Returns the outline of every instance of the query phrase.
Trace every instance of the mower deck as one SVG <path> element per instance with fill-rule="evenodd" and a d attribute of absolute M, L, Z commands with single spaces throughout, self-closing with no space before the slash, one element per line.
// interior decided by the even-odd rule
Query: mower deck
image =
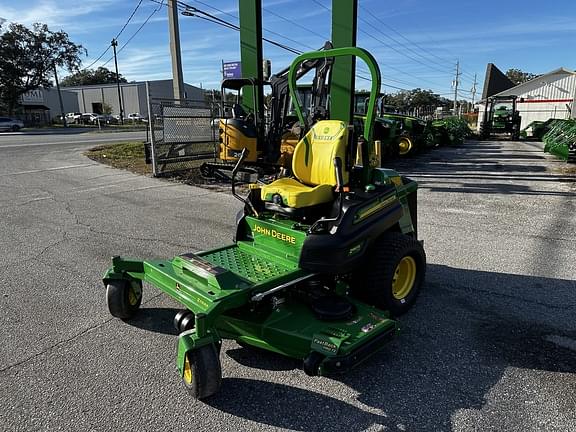
<path fill-rule="evenodd" d="M 397 322 L 388 318 L 387 313 L 348 297 L 340 297 L 350 303 L 352 312 L 344 319 L 327 321 L 318 316 L 303 292 L 306 288 L 296 290 L 276 304 L 272 294 L 268 295 L 267 291 L 286 285 L 293 285 L 314 275 L 299 268 L 289 260 L 267 259 L 248 242 L 241 242 L 206 252 L 182 254 L 168 261 L 140 261 L 115 257 L 111 268 L 104 278 L 105 282 L 117 279 L 146 281 L 162 290 L 195 314 L 195 329 L 180 335 L 179 351 L 184 351 L 225 338 L 276 352 L 290 357 L 302 359 L 314 351 L 323 355 L 326 361 L 320 366 L 319 373 L 335 370 L 344 370 L 355 365 L 382 346 L 382 342 L 391 338 L 398 332 Z M 254 304 L 267 297 L 271 298 L 271 307 L 255 308 Z"/>

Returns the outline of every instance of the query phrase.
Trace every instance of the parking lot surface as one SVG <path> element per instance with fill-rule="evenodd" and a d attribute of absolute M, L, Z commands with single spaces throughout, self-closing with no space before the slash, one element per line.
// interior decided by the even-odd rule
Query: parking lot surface
<path fill-rule="evenodd" d="M 239 431 L 248 430 L 349 431 L 576 431 L 576 180 L 559 172 L 561 163 L 542 153 L 542 143 L 470 142 L 458 148 L 442 148 L 392 165 L 420 182 L 418 220 L 428 259 L 427 282 L 415 307 L 402 320 L 402 334 L 361 366 L 346 375 L 308 378 L 300 369 L 298 362 L 224 342 L 221 357 L 224 376 L 220 393 L 206 402 L 195 402 L 185 392 L 175 367 L 175 333 L 171 324 L 177 305 L 152 287 L 145 286 L 144 302 L 138 317 L 126 323 L 108 315 L 101 278 L 113 255 L 154 258 L 211 248 L 232 241 L 234 215 L 241 205 L 231 195 L 127 173 L 94 163 L 81 154 L 91 145 L 78 138 L 57 138 L 48 146 L 40 135 L 19 145 L 8 135 L 0 136 L 0 247 L 4 264 L 0 268 L 0 310 L 2 345 L 0 352 L 0 431 L 93 430 Z"/>

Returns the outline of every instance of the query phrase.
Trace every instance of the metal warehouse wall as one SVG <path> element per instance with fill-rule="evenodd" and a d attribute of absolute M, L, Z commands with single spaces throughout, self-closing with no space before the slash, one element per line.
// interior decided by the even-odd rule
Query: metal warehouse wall
<path fill-rule="evenodd" d="M 522 117 L 521 129 L 525 127 L 533 121 L 543 121 L 553 118 L 564 119 L 570 117 L 570 111 L 567 107 L 572 107 L 576 90 L 576 75 L 563 72 L 559 72 L 544 75 L 531 81 L 499 94 L 504 95 L 516 94 L 525 100 L 522 102 L 518 102 L 518 108 Z"/>
<path fill-rule="evenodd" d="M 74 109 L 66 107 L 66 112 L 77 111 L 85 113 L 94 112 L 93 103 L 97 103 L 111 105 L 113 115 L 119 114 L 118 92 L 116 84 L 108 84 L 99 86 L 65 87 L 66 91 L 77 95 L 77 109 L 75 104 Z M 131 113 L 139 113 L 144 116 L 147 115 L 147 105 L 146 82 L 139 82 L 137 83 L 126 83 L 120 85 L 123 106 L 125 116 Z M 150 92 L 151 98 L 172 99 L 173 93 L 172 80 L 158 80 L 149 82 Z M 199 88 L 185 84 L 185 89 L 187 94 L 187 98 L 191 100 L 204 100 L 204 91 Z"/>
<path fill-rule="evenodd" d="M 576 91 L 576 75 L 565 72 L 558 72 L 544 75 L 531 81 L 522 84 L 498 94 L 503 96 L 514 95 L 524 99 L 523 101 L 518 101 L 518 109 L 522 118 L 521 128 L 524 128 L 534 121 L 545 121 L 551 118 L 563 119 L 573 117 L 575 113 L 573 108 L 575 104 L 574 98 Z M 480 104 L 479 123 L 483 120 L 484 106 Z"/>
<path fill-rule="evenodd" d="M 25 107 L 43 105 L 49 109 L 48 116 L 53 119 L 60 115 L 60 107 L 58 95 L 56 88 L 40 88 L 33 91 L 34 96 L 32 99 L 28 98 L 23 98 L 22 105 Z M 71 91 L 67 91 L 63 89 L 61 92 L 64 110 L 65 113 L 72 112 L 78 112 L 79 108 L 78 103 L 78 99 L 76 93 Z"/>
<path fill-rule="evenodd" d="M 104 86 L 72 88 L 68 89 L 77 93 L 78 97 L 78 104 L 81 112 L 94 112 L 93 103 L 109 104 L 112 109 L 112 114 L 119 114 L 118 92 L 116 85 L 107 85 Z M 121 92 L 125 114 L 136 112 L 140 112 L 139 107 L 138 88 L 141 84 L 125 84 L 121 86 Z"/>

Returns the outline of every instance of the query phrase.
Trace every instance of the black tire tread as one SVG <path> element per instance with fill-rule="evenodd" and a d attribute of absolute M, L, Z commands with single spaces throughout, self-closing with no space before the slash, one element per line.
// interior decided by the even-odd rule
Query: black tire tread
<path fill-rule="evenodd" d="M 381 309 L 390 311 L 392 316 L 398 316 L 404 314 L 411 308 L 415 301 L 425 277 L 426 261 L 425 253 L 421 243 L 414 238 L 397 232 L 387 232 L 377 239 L 368 254 L 366 266 L 357 277 L 361 279 L 358 289 L 355 290 L 359 298 Z M 400 259 L 407 255 L 417 255 L 416 257 L 418 267 L 415 284 L 411 292 L 406 299 L 402 302 L 393 299 L 391 292 L 384 292 L 382 286 L 391 287 L 392 279 Z"/>
<path fill-rule="evenodd" d="M 222 377 L 221 367 L 218 350 L 213 344 L 209 344 L 188 352 L 187 355 L 192 368 L 193 376 L 193 380 L 191 385 L 184 383 L 192 397 L 201 400 L 209 397 L 215 394 L 220 388 Z"/>
<path fill-rule="evenodd" d="M 130 287 L 129 283 L 139 283 L 122 280 L 112 280 L 108 282 L 106 289 L 106 300 L 109 311 L 112 316 L 122 319 L 128 319 L 134 316 L 140 307 L 142 296 L 140 296 L 136 305 L 130 305 L 128 298 L 128 291 Z"/>

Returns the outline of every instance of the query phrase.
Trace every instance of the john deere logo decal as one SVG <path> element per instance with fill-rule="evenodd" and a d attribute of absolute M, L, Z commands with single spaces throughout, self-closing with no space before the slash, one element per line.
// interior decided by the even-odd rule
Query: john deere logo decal
<path fill-rule="evenodd" d="M 329 127 L 325 127 L 323 131 L 324 134 L 328 134 L 329 132 Z"/>
<path fill-rule="evenodd" d="M 285 242 L 292 244 L 296 244 L 296 237 L 292 236 L 279 231 L 258 225 L 254 225 L 254 231 L 257 233 L 272 237 Z"/>

